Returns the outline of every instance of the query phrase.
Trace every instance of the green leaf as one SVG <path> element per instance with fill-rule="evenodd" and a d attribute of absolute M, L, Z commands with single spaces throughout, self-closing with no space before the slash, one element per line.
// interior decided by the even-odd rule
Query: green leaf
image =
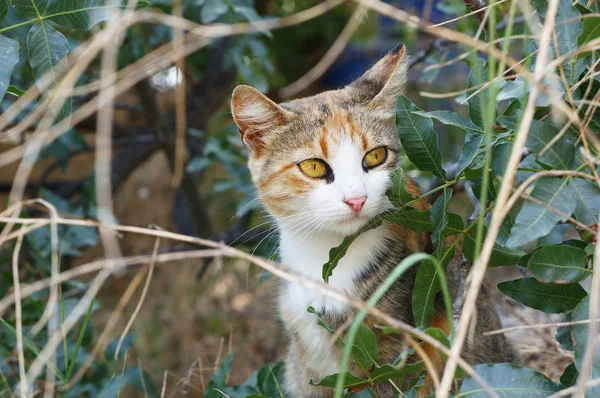
<path fill-rule="evenodd" d="M 430 210 L 422 211 L 415 209 L 411 209 L 407 210 L 403 210 L 392 213 L 389 217 L 390 222 L 400 225 L 418 233 L 427 232 L 431 232 L 433 229 L 430 219 Z"/>
<path fill-rule="evenodd" d="M 533 397 L 545 398 L 562 389 L 560 384 L 553 382 L 540 373 L 533 370 L 516 365 L 503 363 L 504 364 L 482 364 L 474 366 L 475 371 L 491 388 L 499 397 L 522 398 L 535 398 Z M 486 398 L 489 396 L 479 383 L 470 377 L 467 377 L 461 385 L 460 392 L 456 397 Z"/>
<path fill-rule="evenodd" d="M 600 212 L 600 187 L 588 180 L 579 178 L 574 178 L 572 184 L 574 193 L 577 198 L 577 204 L 574 211 L 574 215 L 576 219 L 586 225 L 590 226 L 599 222 Z"/>
<path fill-rule="evenodd" d="M 284 397 L 281 389 L 281 385 L 283 381 L 285 365 L 283 361 L 280 361 L 274 366 L 270 364 L 262 367 L 257 374 L 257 386 L 264 397 Z"/>
<path fill-rule="evenodd" d="M 468 101 L 468 111 L 470 119 L 477 125 L 483 129 L 484 125 L 484 119 L 483 115 L 484 111 L 484 105 L 489 99 L 489 87 L 484 90 L 480 90 L 477 94 L 471 97 Z M 489 81 L 489 72 L 485 60 L 480 58 L 476 60 L 475 64 L 472 67 L 468 77 L 468 93 L 471 94 L 473 90 L 481 89 L 482 85 Z"/>
<path fill-rule="evenodd" d="M 415 321 L 415 326 L 424 329 L 428 327 L 429 319 L 435 312 L 434 301 L 436 296 L 441 290 L 440 278 L 438 274 L 438 269 L 432 261 L 428 260 L 424 260 L 418 270 L 416 275 L 412 298 L 412 309 Z M 445 270 L 449 262 L 454 258 L 455 248 L 456 244 L 438 249 L 431 255 L 440 259 L 438 260 L 443 269 Z"/>
<path fill-rule="evenodd" d="M 590 17 L 583 20 L 583 32 L 579 37 L 577 42 L 579 47 L 580 46 L 599 37 L 600 37 L 600 17 Z"/>
<path fill-rule="evenodd" d="M 576 381 L 579 374 L 574 363 L 571 363 L 564 371 L 560 378 L 560 381 L 564 386 L 569 387 L 574 386 Z"/>
<path fill-rule="evenodd" d="M 64 62 L 59 65 L 60 61 L 67 56 L 69 49 L 68 41 L 64 35 L 56 30 L 46 22 L 38 22 L 30 29 L 27 39 L 29 59 L 36 81 L 40 82 L 45 76 L 47 72 L 50 72 L 48 77 L 51 81 L 50 88 L 43 91 L 45 92 L 55 87 L 59 80 L 61 75 L 66 71 L 67 66 Z M 69 116 L 71 112 L 71 99 L 69 96 L 57 116 L 58 120 L 62 120 Z"/>
<path fill-rule="evenodd" d="M 206 1 L 202 8 L 200 16 L 200 20 L 202 24 L 210 23 L 215 21 L 225 14 L 228 10 L 228 6 L 226 2 L 222 0 L 206 0 Z"/>
<path fill-rule="evenodd" d="M 362 386 L 367 384 L 368 380 L 357 377 L 346 371 L 344 378 L 343 388 L 356 387 Z M 335 387 L 337 379 L 340 374 L 335 374 L 326 376 L 317 382 L 311 379 L 310 384 L 314 386 Z"/>
<path fill-rule="evenodd" d="M 12 4 L 16 12 L 23 17 L 30 18 L 37 18 L 42 16 L 47 5 L 47 0 L 12 0 Z"/>
<path fill-rule="evenodd" d="M 589 323 L 587 324 L 579 324 L 573 325 L 573 332 L 575 343 L 574 351 L 576 368 L 581 374 L 584 357 L 587 350 L 587 343 L 589 331 Z M 590 295 L 581 301 L 573 311 L 572 316 L 572 321 L 584 321 L 590 319 Z M 600 378 L 600 344 L 597 343 L 600 341 L 600 332 L 596 336 L 596 344 L 592 362 L 592 368 L 588 380 L 591 380 Z M 600 384 L 586 389 L 586 397 L 592 398 L 600 396 Z M 597 319 L 600 319 L 600 314 L 597 314 Z"/>
<path fill-rule="evenodd" d="M 402 95 L 398 98 L 396 105 L 396 118 L 397 128 L 401 143 L 410 161 L 422 171 L 430 171 L 435 175 L 446 180 L 445 170 L 441 167 L 442 157 L 438 144 L 438 138 L 433 128 L 433 123 L 431 119 L 414 113 L 416 111 L 420 111 L 406 96 Z"/>
<path fill-rule="evenodd" d="M 531 271 L 538 280 L 546 282 L 571 282 L 576 283 L 584 280 L 591 275 L 591 270 L 586 269 L 587 259 L 585 251 L 579 248 L 563 245 L 551 245 L 544 246 L 534 252 L 529 261 L 528 266 Z"/>
<path fill-rule="evenodd" d="M 223 361 L 220 367 L 214 375 L 210 381 L 205 391 L 203 396 L 206 398 L 223 398 L 222 394 L 218 390 L 223 390 L 226 386 L 226 380 L 228 375 L 231 371 L 231 366 L 233 358 L 233 354 L 229 354 Z"/>
<path fill-rule="evenodd" d="M 561 345 L 562 348 L 569 351 L 573 351 L 574 349 L 572 333 L 572 326 L 561 326 L 557 328 L 556 337 L 557 342 Z"/>
<path fill-rule="evenodd" d="M 0 23 L 3 21 L 8 11 L 8 7 L 7 0 L 0 0 Z M 0 99 L 1 101 L 1 96 Z"/>
<path fill-rule="evenodd" d="M 514 250 L 495 244 L 492 250 L 492 253 L 489 261 L 488 266 L 508 266 L 515 265 L 518 261 L 525 253 L 519 250 Z M 463 254 L 469 261 L 473 262 L 477 259 L 475 257 L 476 235 L 476 227 L 472 226 L 465 234 L 465 237 L 463 245 Z M 487 228 L 484 226 L 484 238 L 487 233 Z"/>
<path fill-rule="evenodd" d="M 543 155 L 536 157 L 537 162 L 550 168 L 566 170 L 570 169 L 574 159 L 576 151 L 573 138 L 568 133 L 547 149 Z M 533 120 L 531 124 L 530 131 L 527 139 L 526 146 L 531 149 L 534 153 L 538 154 L 555 138 L 559 131 L 553 124 L 543 121 Z M 502 116 L 498 118 L 499 123 L 504 127 L 516 131 L 518 127 L 522 112 L 517 110 L 509 117 Z"/>
<path fill-rule="evenodd" d="M 436 200 L 431 209 L 430 219 L 434 229 L 431 239 L 436 246 L 440 245 L 443 238 L 442 233 L 448 224 L 447 207 L 452 197 L 453 190 L 449 188 L 445 188 L 441 196 Z"/>
<path fill-rule="evenodd" d="M 428 112 L 422 111 L 413 111 L 414 114 L 426 117 L 435 119 L 441 122 L 446 125 L 454 126 L 462 129 L 466 131 L 473 131 L 483 133 L 483 129 L 475 124 L 470 120 L 457 113 L 449 111 L 441 110 Z"/>
<path fill-rule="evenodd" d="M 111 5 L 109 0 L 59 0 L 52 3 L 46 11 L 44 16 L 46 20 L 50 20 L 55 23 L 66 28 L 87 31 L 97 23 L 108 20 L 111 14 L 111 9 L 118 9 L 125 8 L 127 3 L 121 4 Z"/>
<path fill-rule="evenodd" d="M 400 206 L 405 203 L 410 202 L 416 198 L 406 190 L 407 186 L 407 182 L 404 177 L 403 168 L 398 168 L 393 171 L 391 178 L 392 184 L 388 190 L 386 194 L 394 206 Z"/>
<path fill-rule="evenodd" d="M 552 39 L 551 44 L 553 52 L 553 57 L 556 57 L 557 53 L 563 55 L 576 50 L 579 36 L 582 34 L 583 30 L 581 15 L 577 9 L 573 5 L 573 1 L 567 0 L 559 0 L 558 8 L 555 19 L 555 27 L 554 32 L 556 36 L 558 44 L 558 52 Z M 544 21 L 545 20 L 548 7 L 548 0 L 533 0 L 532 3 Z"/>
<path fill-rule="evenodd" d="M 485 139 L 485 135 L 481 134 L 472 134 L 467 136 L 460 155 L 458 163 L 458 170 L 457 175 L 461 175 L 464 170 L 473 164 L 473 161 L 481 154 L 486 150 L 483 146 Z M 472 166 L 472 168 L 479 168 L 482 166 L 481 162 L 476 162 L 477 166 Z"/>
<path fill-rule="evenodd" d="M 362 323 L 359 328 L 352 347 L 352 359 L 362 369 L 366 370 L 377 361 L 379 357 L 379 353 L 375 334 L 367 327 Z"/>
<path fill-rule="evenodd" d="M 332 275 L 339 262 L 345 255 L 348 249 L 354 240 L 363 233 L 369 230 L 379 227 L 382 223 L 387 214 L 383 213 L 370 221 L 357 232 L 344 238 L 342 242 L 339 246 L 330 249 L 328 262 L 322 266 L 322 276 L 325 283 L 328 283 L 329 279 Z"/>
<path fill-rule="evenodd" d="M 336 332 L 335 328 L 334 328 L 323 320 L 320 315 L 322 314 L 316 312 L 315 308 L 311 306 L 309 306 L 306 311 L 317 316 L 317 324 L 320 326 L 324 327 L 328 332 L 332 333 L 332 334 Z"/>
<path fill-rule="evenodd" d="M 572 310 L 587 294 L 585 290 L 578 284 L 552 284 L 539 282 L 534 278 L 523 278 L 515 280 L 498 283 L 498 287 L 504 294 L 529 307 L 548 313 L 563 313 Z"/>
<path fill-rule="evenodd" d="M 9 86 L 11 74 L 14 67 L 19 62 L 19 42 L 1 35 L 0 36 L 0 104 Z"/>
<path fill-rule="evenodd" d="M 393 366 L 389 364 L 385 364 L 381 366 L 376 365 L 373 370 L 369 374 L 369 378 L 372 384 L 376 384 L 385 382 L 391 379 L 401 377 L 408 374 L 417 373 L 423 366 L 423 362 L 419 362 L 415 363 L 407 364 L 399 368 Z"/>
<path fill-rule="evenodd" d="M 521 246 L 526 243 L 545 235 L 549 233 L 557 222 L 566 220 L 565 216 L 558 214 L 550 209 L 554 209 L 567 216 L 572 214 L 577 203 L 576 197 L 569 178 L 563 178 L 545 177 L 537 180 L 530 196 L 538 200 L 541 204 L 527 200 L 522 207 L 516 218 L 515 223 L 511 231 L 511 235 L 507 242 L 509 248 Z"/>

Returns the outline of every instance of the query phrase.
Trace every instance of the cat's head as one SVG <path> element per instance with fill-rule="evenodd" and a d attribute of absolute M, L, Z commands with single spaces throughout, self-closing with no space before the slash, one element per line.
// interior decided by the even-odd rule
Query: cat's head
<path fill-rule="evenodd" d="M 233 91 L 232 112 L 243 141 L 250 150 L 249 169 L 261 200 L 280 225 L 298 231 L 329 231 L 345 235 L 353 234 L 370 219 L 388 208 L 389 202 L 385 194 L 388 187 L 390 174 L 396 167 L 399 148 L 399 141 L 395 126 L 395 104 L 406 80 L 407 66 L 404 46 L 399 46 L 386 55 L 361 77 L 343 89 L 328 92 L 278 105 L 250 86 L 240 85 Z"/>

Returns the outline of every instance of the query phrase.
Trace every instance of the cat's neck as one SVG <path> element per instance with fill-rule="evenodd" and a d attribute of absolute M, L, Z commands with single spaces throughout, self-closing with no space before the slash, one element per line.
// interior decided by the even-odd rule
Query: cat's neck
<path fill-rule="evenodd" d="M 333 233 L 317 232 L 309 235 L 283 227 L 279 230 L 281 234 L 280 251 L 283 263 L 297 272 L 308 276 L 314 279 L 320 279 L 322 275 L 322 266 L 328 261 L 330 248 L 340 246 L 345 236 Z M 378 228 L 366 232 L 360 235 L 349 247 L 347 253 L 343 256 L 330 279 L 329 284 L 352 295 L 356 281 L 356 277 L 368 268 L 385 247 L 385 238 L 388 227 L 384 224 Z M 320 306 L 318 302 L 314 302 L 314 307 Z"/>

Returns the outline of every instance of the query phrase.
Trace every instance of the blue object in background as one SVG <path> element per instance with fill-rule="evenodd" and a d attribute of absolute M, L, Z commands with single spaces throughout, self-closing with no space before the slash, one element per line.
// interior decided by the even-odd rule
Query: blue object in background
<path fill-rule="evenodd" d="M 376 51 L 367 51 L 367 49 L 350 43 L 345 49 L 338 59 L 324 75 L 321 81 L 322 86 L 327 89 L 334 89 L 342 87 L 350 83 L 360 76 L 382 56 L 401 42 L 397 37 L 391 37 L 388 33 L 398 26 L 399 22 L 390 18 L 378 15 L 378 38 L 376 46 Z M 394 0 L 385 2 L 422 17 L 427 2 L 426 0 Z M 430 21 L 434 23 L 441 22 L 449 17 L 437 9 L 436 5 L 439 0 L 434 0 L 432 6 L 430 17 Z M 417 50 L 413 48 L 409 52 L 414 54 Z"/>

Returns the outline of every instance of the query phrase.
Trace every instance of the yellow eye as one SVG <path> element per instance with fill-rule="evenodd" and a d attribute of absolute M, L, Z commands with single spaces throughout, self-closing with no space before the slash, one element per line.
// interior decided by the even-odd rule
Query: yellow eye
<path fill-rule="evenodd" d="M 388 151 L 386 147 L 380 147 L 374 149 L 370 151 L 364 156 L 363 161 L 363 168 L 372 168 L 377 166 L 383 163 L 387 158 Z"/>
<path fill-rule="evenodd" d="M 322 178 L 326 176 L 328 172 L 328 168 L 325 162 L 319 159 L 308 159 L 299 163 L 299 166 L 303 173 L 310 177 L 315 178 Z"/>

